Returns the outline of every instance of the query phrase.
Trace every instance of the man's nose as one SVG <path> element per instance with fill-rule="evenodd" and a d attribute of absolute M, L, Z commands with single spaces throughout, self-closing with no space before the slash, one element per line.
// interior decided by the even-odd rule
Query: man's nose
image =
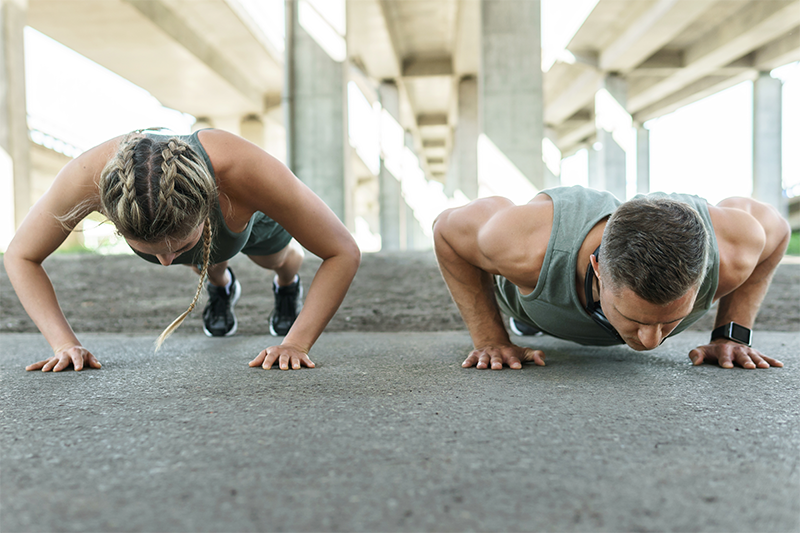
<path fill-rule="evenodd" d="M 638 335 L 640 343 L 647 349 L 653 349 L 659 346 L 663 339 L 663 333 L 661 325 L 653 325 L 651 326 L 640 326 L 638 330 Z"/>
<path fill-rule="evenodd" d="M 171 265 L 177 255 L 178 254 L 172 253 L 170 254 L 157 254 L 156 256 L 159 261 L 163 266 L 167 266 Z"/>

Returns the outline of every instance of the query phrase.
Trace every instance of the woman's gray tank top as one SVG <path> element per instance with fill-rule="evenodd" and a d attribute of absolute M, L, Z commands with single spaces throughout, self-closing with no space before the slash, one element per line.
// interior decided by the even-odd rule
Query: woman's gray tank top
<path fill-rule="evenodd" d="M 247 242 L 251 232 L 255 218 L 251 217 L 246 228 L 241 233 L 236 233 L 230 230 L 225 223 L 218 199 L 216 197 L 211 217 L 213 235 L 210 264 L 216 264 L 228 260 L 241 251 Z M 198 131 L 190 135 L 172 135 L 168 137 L 176 137 L 190 145 L 195 152 L 201 155 L 211 176 L 216 180 L 213 167 L 209 157 L 198 138 Z M 175 258 L 172 264 L 186 264 L 203 265 L 203 241 L 202 237 L 192 249 Z M 137 255 L 152 263 L 160 263 L 155 256 L 134 251 Z M 147 136 L 156 139 L 166 136 L 146 131 Z"/>
<path fill-rule="evenodd" d="M 578 252 L 590 230 L 599 222 L 612 214 L 621 202 L 610 193 L 576 186 L 543 190 L 553 200 L 553 226 L 538 282 L 533 292 L 527 295 L 521 294 L 518 288 L 502 276 L 495 276 L 495 293 L 501 309 L 514 318 L 534 325 L 549 335 L 586 345 L 604 346 L 619 344 L 618 340 L 594 322 L 579 301 L 576 284 L 577 260 Z M 711 307 L 719 279 L 719 252 L 706 201 L 694 195 L 653 193 L 648 197 L 666 197 L 689 204 L 698 211 L 710 235 L 711 249 L 706 276 L 698 294 L 693 311 L 670 333 L 670 337 L 683 331 L 700 318 Z"/>

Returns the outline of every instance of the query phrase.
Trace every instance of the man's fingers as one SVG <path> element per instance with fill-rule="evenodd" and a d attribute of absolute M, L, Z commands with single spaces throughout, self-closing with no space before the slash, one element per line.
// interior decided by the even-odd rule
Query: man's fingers
<path fill-rule="evenodd" d="M 777 367 L 783 367 L 783 363 L 778 360 L 775 359 L 767 356 L 761 356 L 763 360 L 769 364 L 770 366 Z"/>
<path fill-rule="evenodd" d="M 91 354 L 87 354 L 87 361 L 90 367 L 93 368 L 98 369 L 102 367 L 101 363 Z"/>
<path fill-rule="evenodd" d="M 534 362 L 537 366 L 546 366 L 544 361 L 545 355 L 541 350 L 534 350 L 529 348 L 525 350 L 524 357 L 524 361 L 530 361 Z"/>
<path fill-rule="evenodd" d="M 704 361 L 704 354 L 701 350 L 697 349 L 690 350 L 689 357 L 694 366 L 701 365 Z"/>

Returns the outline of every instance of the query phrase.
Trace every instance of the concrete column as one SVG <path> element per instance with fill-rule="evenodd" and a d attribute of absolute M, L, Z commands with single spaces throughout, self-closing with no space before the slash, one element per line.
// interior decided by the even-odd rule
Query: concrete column
<path fill-rule="evenodd" d="M 590 159 L 589 186 L 596 189 L 609 191 L 622 200 L 626 200 L 626 155 L 624 150 L 613 138 L 612 133 L 602 128 L 598 128 L 597 133 L 594 154 L 590 150 Z M 621 106 L 625 109 L 627 100 L 627 83 L 621 77 L 610 75 L 604 80 L 604 87 Z"/>
<path fill-rule="evenodd" d="M 31 180 L 29 145 L 26 107 L 24 57 L 24 36 L 23 32 L 26 20 L 27 0 L 0 0 L 0 248 L 4 249 L 33 204 Z"/>
<path fill-rule="evenodd" d="M 247 140 L 264 149 L 265 139 L 265 127 L 263 119 L 260 116 L 253 114 L 241 118 L 239 126 L 240 136 Z"/>
<path fill-rule="evenodd" d="M 477 161 L 478 127 L 478 83 L 476 77 L 468 76 L 461 79 L 458 84 L 458 114 L 457 123 L 454 130 L 452 154 L 445 187 L 445 193 L 451 198 L 456 190 L 461 190 L 471 201 L 478 197 L 478 165 Z"/>
<path fill-rule="evenodd" d="M 773 78 L 766 72 L 761 72 L 754 82 L 753 93 L 753 197 L 775 207 L 786 217 L 787 211 L 782 192 L 782 160 L 781 143 L 782 85 L 781 80 Z"/>
<path fill-rule="evenodd" d="M 636 165 L 637 169 L 636 176 L 636 192 L 639 194 L 646 194 L 650 192 L 650 141 L 649 130 L 642 125 L 636 125 L 636 146 L 637 154 Z"/>
<path fill-rule="evenodd" d="M 378 179 L 379 183 L 379 206 L 381 249 L 385 251 L 394 251 L 405 249 L 407 243 L 401 242 L 401 211 L 405 204 L 402 194 L 400 180 L 401 176 L 394 176 L 386 167 L 382 156 Z M 397 86 L 394 82 L 381 82 L 379 89 L 381 106 L 399 122 L 399 94 Z"/>
<path fill-rule="evenodd" d="M 341 220 L 347 222 L 346 211 L 348 189 L 345 177 L 345 155 L 347 150 L 345 73 L 344 64 L 333 60 L 299 24 L 298 11 L 299 2 L 286 0 L 286 26 L 284 100 L 286 111 L 286 139 L 287 163 L 291 170 L 325 202 Z"/>
<path fill-rule="evenodd" d="M 541 60 L 540 0 L 481 0 L 481 59 L 479 79 L 479 118 L 480 130 L 517 168 L 538 190 L 544 188 L 544 167 L 542 159 L 543 122 L 543 94 Z"/>

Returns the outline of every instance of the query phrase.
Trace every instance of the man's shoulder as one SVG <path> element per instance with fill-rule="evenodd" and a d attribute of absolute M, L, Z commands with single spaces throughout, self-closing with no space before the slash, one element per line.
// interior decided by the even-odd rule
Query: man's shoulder
<path fill-rule="evenodd" d="M 482 254 L 490 260 L 499 273 L 521 287 L 535 286 L 546 252 L 552 228 L 553 214 L 553 202 L 548 196 L 540 194 L 528 203 L 520 206 L 511 206 L 495 213 L 482 227 L 478 236 L 478 244 Z"/>

